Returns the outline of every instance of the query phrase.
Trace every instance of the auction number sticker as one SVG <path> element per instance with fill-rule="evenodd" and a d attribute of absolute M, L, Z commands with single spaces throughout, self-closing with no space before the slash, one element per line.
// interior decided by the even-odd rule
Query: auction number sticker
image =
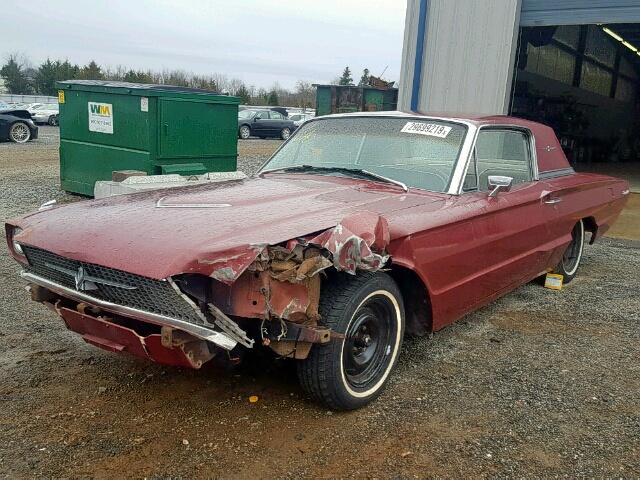
<path fill-rule="evenodd" d="M 401 130 L 401 133 L 411 133 L 424 135 L 433 136 L 441 138 L 446 138 L 450 132 L 452 128 L 445 126 L 431 123 L 415 122 L 407 122 Z"/>
<path fill-rule="evenodd" d="M 112 104 L 104 103 L 88 102 L 89 126 L 89 131 L 109 134 L 113 134 L 113 109 Z"/>

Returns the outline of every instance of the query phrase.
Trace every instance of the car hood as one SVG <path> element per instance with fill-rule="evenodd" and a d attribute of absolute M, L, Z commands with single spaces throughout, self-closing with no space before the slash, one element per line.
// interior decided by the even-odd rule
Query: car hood
<path fill-rule="evenodd" d="M 382 215 L 386 217 L 396 211 L 441 199 L 437 194 L 407 194 L 395 186 L 341 177 L 307 175 L 271 174 L 266 177 L 117 196 L 105 199 L 83 201 L 38 212 L 11 222 L 24 230 L 14 238 L 19 242 L 46 250 L 62 256 L 159 279 L 181 273 L 197 272 L 209 275 L 218 266 L 233 258 L 242 258 L 246 267 L 266 245 L 274 245 L 296 238 L 322 232 L 336 226 L 346 217 L 365 219 Z M 369 225 L 372 232 L 377 225 Z"/>

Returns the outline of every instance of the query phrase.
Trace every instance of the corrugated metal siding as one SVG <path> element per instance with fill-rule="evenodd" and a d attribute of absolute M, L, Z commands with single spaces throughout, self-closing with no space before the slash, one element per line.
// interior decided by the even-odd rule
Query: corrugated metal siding
<path fill-rule="evenodd" d="M 405 23 L 404 38 L 402 54 L 402 66 L 398 85 L 399 89 L 398 104 L 398 109 L 406 111 L 410 110 L 416 51 L 416 42 L 418 26 L 419 4 L 419 0 L 407 0 L 407 7 L 405 19 Z"/>
<path fill-rule="evenodd" d="M 631 23 L 640 22 L 640 0 L 522 0 L 521 17 L 520 22 L 522 26 L 570 25 L 581 24 L 610 23 Z"/>
<path fill-rule="evenodd" d="M 419 106 L 420 110 L 434 112 L 463 112 L 489 114 L 506 114 L 511 84 L 518 26 L 519 1 L 513 0 L 452 1 L 448 0 L 428 0 L 427 22 Z"/>

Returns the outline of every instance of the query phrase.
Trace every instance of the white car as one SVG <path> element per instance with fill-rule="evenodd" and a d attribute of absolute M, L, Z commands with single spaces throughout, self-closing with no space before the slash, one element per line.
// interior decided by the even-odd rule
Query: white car
<path fill-rule="evenodd" d="M 306 113 L 291 113 L 288 118 L 293 121 L 296 127 L 298 127 L 303 123 L 308 120 L 314 117 L 313 115 Z"/>
<path fill-rule="evenodd" d="M 53 126 L 58 125 L 59 106 L 56 102 L 51 104 L 43 104 L 30 110 L 31 115 L 33 120 L 35 124 L 42 123 L 46 123 Z"/>

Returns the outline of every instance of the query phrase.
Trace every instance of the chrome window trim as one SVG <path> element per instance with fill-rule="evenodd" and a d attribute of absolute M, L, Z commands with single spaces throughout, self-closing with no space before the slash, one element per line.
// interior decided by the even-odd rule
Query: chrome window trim
<path fill-rule="evenodd" d="M 468 157 L 465 161 L 463 172 L 458 187 L 457 192 L 451 194 L 459 195 L 463 193 L 469 193 L 475 192 L 478 190 L 472 190 L 465 192 L 463 190 L 464 179 L 468 170 L 473 152 L 475 151 L 475 147 L 477 142 L 477 138 L 481 130 L 487 129 L 492 130 L 514 130 L 522 132 L 526 135 L 528 140 L 527 145 L 529 150 L 530 168 L 532 174 L 532 178 L 531 182 L 535 182 L 539 180 L 539 176 L 536 145 L 535 142 L 535 137 L 529 128 L 520 125 L 510 124 L 486 124 L 476 128 L 475 137 L 474 135 L 471 151 Z"/>
<path fill-rule="evenodd" d="M 546 171 L 539 174 L 539 180 L 558 178 L 559 177 L 572 175 L 576 173 L 572 167 L 564 168 Z"/>
<path fill-rule="evenodd" d="M 178 319 L 130 307 L 120 305 L 93 297 L 85 293 L 77 291 L 26 271 L 21 271 L 20 276 L 29 282 L 46 288 L 64 297 L 77 301 L 90 303 L 111 312 L 121 314 L 136 319 L 141 319 L 160 326 L 170 326 L 189 333 L 198 338 L 211 342 L 220 347 L 226 350 L 230 350 L 234 348 L 237 342 L 223 333 L 211 329 L 205 326 L 198 325 Z"/>

